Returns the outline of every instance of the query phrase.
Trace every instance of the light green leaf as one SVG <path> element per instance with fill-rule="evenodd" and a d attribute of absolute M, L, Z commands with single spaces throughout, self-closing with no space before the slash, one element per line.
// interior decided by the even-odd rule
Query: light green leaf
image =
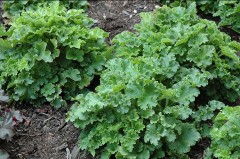
<path fill-rule="evenodd" d="M 170 142 L 169 144 L 169 148 L 172 150 L 179 152 L 180 154 L 185 153 L 190 151 L 190 147 L 196 143 L 200 138 L 201 137 L 197 130 L 191 125 L 187 124 L 183 124 L 185 125 L 182 125 L 182 131 L 180 135 L 174 142 Z"/>
<path fill-rule="evenodd" d="M 84 59 L 83 54 L 84 56 L 84 52 L 82 50 L 74 49 L 68 49 L 66 52 L 66 58 L 70 60 L 77 60 L 78 62 L 82 62 Z"/>
<path fill-rule="evenodd" d="M 236 51 L 230 48 L 231 47 L 224 46 L 220 46 L 222 53 L 223 54 L 228 57 L 233 59 L 234 60 L 239 61 L 240 58 L 239 58 L 235 52 Z"/>
<path fill-rule="evenodd" d="M 55 93 L 55 85 L 51 83 L 46 84 L 41 90 L 41 93 L 46 97 L 54 93 Z"/>
<path fill-rule="evenodd" d="M 51 52 L 47 50 L 46 49 L 47 44 L 44 42 L 36 42 L 35 45 L 35 49 L 34 49 L 36 53 L 36 54 L 40 55 L 38 56 L 38 60 L 42 60 L 46 62 L 53 62 L 53 58 L 51 56 Z"/>
<path fill-rule="evenodd" d="M 212 64 L 212 59 L 214 52 L 215 54 L 215 50 L 214 46 L 210 45 L 203 45 L 199 46 L 195 46 L 193 47 L 189 50 L 187 58 L 188 60 L 193 62 L 196 63 L 197 66 L 202 67 L 206 67 Z"/>

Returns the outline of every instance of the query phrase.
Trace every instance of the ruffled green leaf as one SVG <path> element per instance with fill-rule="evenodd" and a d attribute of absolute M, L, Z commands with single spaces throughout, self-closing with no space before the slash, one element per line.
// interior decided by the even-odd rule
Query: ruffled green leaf
<path fill-rule="evenodd" d="M 195 144 L 200 138 L 200 134 L 197 131 L 193 126 L 188 124 L 184 124 L 182 127 L 182 131 L 180 135 L 176 140 L 177 141 L 171 142 L 173 143 L 169 143 L 169 148 L 174 151 L 178 151 L 181 155 L 181 153 L 185 153 L 189 151 L 191 146 Z"/>

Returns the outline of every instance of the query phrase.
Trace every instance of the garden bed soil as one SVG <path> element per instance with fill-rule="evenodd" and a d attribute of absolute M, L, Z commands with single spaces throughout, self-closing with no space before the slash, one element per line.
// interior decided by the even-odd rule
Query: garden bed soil
<path fill-rule="evenodd" d="M 66 123 L 65 120 L 66 109 L 53 110 L 50 106 L 44 106 L 40 108 L 27 107 L 23 108 L 15 108 L 19 110 L 25 115 L 30 122 L 29 126 L 18 125 L 16 133 L 12 141 L 0 143 L 0 148 L 8 151 L 11 159 L 66 159 L 67 154 L 66 149 L 72 150 L 76 144 L 78 138 L 79 132 L 71 123 Z"/>
<path fill-rule="evenodd" d="M 91 155 L 85 152 L 75 153 L 77 149 L 77 141 L 79 134 L 79 129 L 77 129 L 70 123 L 65 123 L 65 119 L 68 108 L 64 108 L 56 110 L 53 109 L 49 106 L 43 106 L 40 108 L 35 108 L 31 106 L 16 108 L 19 110 L 32 122 L 27 126 L 19 126 L 16 131 L 16 135 L 11 142 L 0 141 L 0 149 L 4 149 L 9 152 L 11 159 L 65 159 L 69 158 L 69 154 L 79 154 L 74 158 L 83 159 L 92 159 Z M 133 31 L 133 25 L 140 21 L 139 14 L 141 12 L 154 10 L 155 4 L 152 2 L 142 0 L 126 1 L 116 1 L 110 0 L 108 1 L 90 1 L 89 12 L 88 10 L 89 16 L 96 20 L 96 25 L 110 33 L 110 37 L 108 41 L 116 34 L 126 30 L 130 30 Z M 191 149 L 190 155 L 192 159 L 201 159 L 204 155 L 203 151 L 209 144 L 209 140 L 203 140 Z M 231 35 L 234 40 L 239 40 L 239 35 L 227 29 L 225 31 Z M 2 22 L 2 18 L 1 14 L 2 12 L 0 9 L 0 19 Z"/>

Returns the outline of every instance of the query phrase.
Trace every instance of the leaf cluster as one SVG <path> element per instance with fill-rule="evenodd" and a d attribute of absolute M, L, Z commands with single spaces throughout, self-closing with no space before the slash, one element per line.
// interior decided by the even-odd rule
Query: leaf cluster
<path fill-rule="evenodd" d="M 230 27 L 237 32 L 240 33 L 240 2 L 238 0 L 232 1 L 217 0 L 213 5 L 214 5 L 214 8 L 217 8 L 216 12 L 213 13 L 213 16 L 216 17 L 220 17 L 221 21 L 220 20 L 219 26 L 228 26 Z"/>
<path fill-rule="evenodd" d="M 8 1 L 3 1 L 2 7 L 4 11 L 3 17 L 7 17 L 10 18 L 10 17 L 19 15 L 24 11 L 32 9 L 32 10 L 36 10 L 39 6 L 44 4 L 45 3 L 49 3 L 53 1 L 49 0 L 26 0 L 22 1 L 16 0 L 12 0 Z M 87 10 L 88 6 L 88 4 L 87 0 L 81 0 L 77 1 L 69 0 L 59 0 L 59 3 L 63 5 L 68 9 L 80 9 Z"/>
<path fill-rule="evenodd" d="M 19 123 L 23 123 L 27 120 L 26 119 L 20 112 L 13 109 L 6 109 L 5 114 L 3 115 L 0 114 L 0 139 L 10 141 L 15 134 L 14 126 L 18 125 Z"/>
<path fill-rule="evenodd" d="M 10 109 L 6 108 L 5 113 L 2 115 L 0 112 L 0 140 L 4 140 L 8 141 L 12 140 L 12 138 L 15 134 L 15 126 L 16 126 L 21 123 L 25 123 L 26 122 L 26 118 L 20 112 L 13 109 Z M 8 159 L 9 157 L 9 155 L 5 150 L 1 149 L 0 150 L 0 158 L 3 159 Z M 1 109 L 1 105 L 0 107 Z"/>
<path fill-rule="evenodd" d="M 86 95 L 80 95 L 75 98 L 76 102 L 68 113 L 68 121 L 74 122 L 75 126 L 82 129 L 79 141 L 80 148 L 84 150 L 89 150 L 94 156 L 97 150 L 101 150 L 101 158 L 104 159 L 114 156 L 119 159 L 125 158 L 134 159 L 154 159 L 168 157 L 187 158 L 187 153 L 194 144 L 204 135 L 202 125 L 206 120 L 212 120 L 215 111 L 221 109 L 226 106 L 220 101 L 235 101 L 240 95 L 240 59 L 236 53 L 240 48 L 240 44 L 231 40 L 229 36 L 219 31 L 215 23 L 207 20 L 201 19 L 196 15 L 196 8 L 194 3 L 187 8 L 180 7 L 172 8 L 165 6 L 153 12 L 141 14 L 142 19 L 140 23 L 135 26 L 135 32 L 124 32 L 117 35 L 112 41 L 114 45 L 114 54 L 115 58 L 107 62 L 106 69 L 101 75 L 101 84 L 96 88 L 96 92 L 91 92 Z"/>
<path fill-rule="evenodd" d="M 164 4 L 168 4 L 172 6 L 177 6 L 181 5 L 182 6 L 186 6 L 192 2 L 196 2 L 200 9 L 205 13 L 209 13 L 213 15 L 215 17 L 220 17 L 220 21 L 218 25 L 221 26 L 228 26 L 230 27 L 237 32 L 240 33 L 240 4 L 238 0 L 232 0 L 228 1 L 224 0 L 216 0 L 212 1 L 202 0 L 204 1 L 192 0 L 188 1 L 184 0 L 178 0 L 174 1 L 168 0 L 162 0 L 161 2 Z"/>
<path fill-rule="evenodd" d="M 237 100 L 240 95 L 240 76 L 239 72 L 240 66 L 240 58 L 238 54 L 240 47 L 240 43 L 231 40 L 230 36 L 218 30 L 216 23 L 200 18 L 196 15 L 196 10 L 193 2 L 188 8 L 176 7 L 171 9 L 165 6 L 153 13 L 142 13 L 141 15 L 142 19 L 140 24 L 135 25 L 136 33 L 124 32 L 116 36 L 112 41 L 115 46 L 115 56 L 124 58 L 129 57 L 152 57 L 160 60 L 161 65 L 158 71 L 158 80 L 165 84 L 168 87 L 173 87 L 177 89 L 180 87 L 179 82 L 187 81 L 188 83 L 199 90 L 192 91 L 197 95 L 202 94 L 206 94 L 203 99 L 208 100 L 208 98 L 221 101 L 225 100 L 233 102 Z M 186 102 L 187 96 L 183 96 L 178 98 Z M 187 88 L 187 83 L 183 85 Z M 186 104 L 192 101 L 190 99 Z M 191 89 L 185 88 L 189 91 Z"/>
<path fill-rule="evenodd" d="M 95 150 L 102 148 L 102 158 L 108 158 L 113 154 L 118 158 L 161 158 L 166 155 L 179 155 L 188 152 L 190 148 L 200 137 L 200 135 L 192 123 L 185 123 L 184 120 L 188 118 L 192 113 L 192 109 L 184 104 L 182 105 L 175 100 L 181 90 L 169 89 L 161 83 L 156 80 L 153 75 L 159 67 L 154 65 L 152 62 L 161 63 L 153 58 L 132 59 L 130 60 L 119 58 L 108 61 L 107 70 L 102 73 L 101 78 L 101 85 L 97 87 L 97 93 L 89 93 L 85 96 L 80 94 L 76 99 L 77 101 L 72 107 L 68 115 L 68 120 L 73 121 L 76 126 L 82 129 L 79 146 L 83 149 L 87 149 L 95 156 Z"/>
<path fill-rule="evenodd" d="M 50 3 L 46 3 L 41 7 L 37 7 L 37 10 L 29 10 L 22 12 L 20 16 L 14 17 L 10 28 L 6 31 L 2 28 L 0 43 L 1 47 L 0 58 L 0 85 L 10 96 L 11 100 L 20 101 L 26 101 L 36 105 L 46 102 L 49 102 L 56 107 L 66 104 L 65 100 L 68 100 L 75 95 L 86 86 L 89 85 L 95 74 L 100 72 L 110 51 L 104 39 L 109 35 L 99 28 L 91 28 L 93 24 L 93 20 L 86 16 L 83 10 L 78 10 L 74 9 L 68 10 L 56 0 Z"/>
<path fill-rule="evenodd" d="M 210 132 L 210 134 L 212 142 L 209 150 L 209 154 L 213 153 L 214 157 L 216 157 L 220 159 L 238 159 L 240 155 L 240 150 L 239 152 L 240 144 L 239 138 L 240 130 L 240 123 L 239 125 L 240 117 L 240 106 L 236 106 L 234 107 L 227 107 L 222 110 L 217 116 L 214 120 L 214 124 L 212 129 Z M 207 156 L 207 158 L 211 158 L 211 156 Z"/>

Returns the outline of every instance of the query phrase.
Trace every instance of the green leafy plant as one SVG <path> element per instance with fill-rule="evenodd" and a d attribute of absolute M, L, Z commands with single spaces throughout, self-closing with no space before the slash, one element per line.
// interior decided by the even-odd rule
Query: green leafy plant
<path fill-rule="evenodd" d="M 198 92 L 206 95 L 203 99 L 223 100 L 234 102 L 240 97 L 240 78 L 239 74 L 240 64 L 240 56 L 237 54 L 240 50 L 240 43 L 231 40 L 230 36 L 218 30 L 215 23 L 198 17 L 193 3 L 186 9 L 178 7 L 171 9 L 165 6 L 153 13 L 141 13 L 142 19 L 140 24 L 135 25 L 136 33 L 124 32 L 116 36 L 112 41 L 115 45 L 115 56 L 120 57 L 138 57 L 138 56 L 159 58 L 162 63 L 161 67 L 162 69 L 160 78 L 161 82 L 170 87 L 180 81 L 186 79 L 194 81 L 193 86 L 200 88 Z M 195 76 L 199 78 L 194 79 Z"/>
<path fill-rule="evenodd" d="M 4 17 L 9 17 L 18 15 L 22 14 L 20 13 L 26 10 L 33 9 L 35 10 L 39 7 L 38 4 L 45 3 L 50 3 L 53 1 L 49 0 L 29 0 L 20 1 L 16 0 L 11 0 L 9 1 L 3 1 L 2 7 L 4 10 Z M 87 0 L 81 0 L 77 1 L 69 0 L 65 0 L 63 1 L 59 1 L 61 5 L 62 4 L 68 9 L 82 9 L 86 10 L 88 8 L 88 4 Z"/>
<path fill-rule="evenodd" d="M 180 156 L 190 150 L 190 146 L 194 145 L 200 136 L 193 123 L 185 123 L 184 120 L 188 118 L 192 113 L 192 109 L 185 104 L 181 105 L 175 98 L 179 92 L 180 96 L 181 90 L 167 88 L 155 79 L 155 74 L 157 69 L 162 69 L 158 66 L 161 64 L 159 60 L 152 58 L 138 58 L 129 60 L 120 58 L 109 61 L 106 69 L 101 76 L 101 85 L 97 87 L 97 93 L 88 93 L 86 96 L 80 95 L 76 98 L 77 102 L 72 106 L 71 110 L 68 114 L 68 120 L 74 121 L 75 126 L 83 129 L 80 136 L 80 148 L 89 150 L 95 156 L 95 150 L 101 149 L 102 153 L 101 158 L 109 158 L 113 154 L 117 158 L 161 158 L 167 155 L 176 155 Z M 189 95 L 194 97 L 194 93 Z"/>
<path fill-rule="evenodd" d="M 92 28 L 93 20 L 87 17 L 82 10 L 68 10 L 57 1 L 53 1 L 52 3 L 43 5 L 35 10 L 30 10 L 22 13 L 21 16 L 14 18 L 12 25 L 8 31 L 1 30 L 4 40 L 0 39 L 1 50 L 0 55 L 0 85 L 10 96 L 10 100 L 31 102 L 32 104 L 37 105 L 45 102 L 49 102 L 56 107 L 66 104 L 65 100 L 69 99 L 85 87 L 89 85 L 94 76 L 100 72 L 104 63 L 109 56 L 110 50 L 105 42 L 105 38 L 109 35 L 98 27 Z"/>
<path fill-rule="evenodd" d="M 240 123 L 239 125 L 240 117 L 240 106 L 235 106 L 237 107 L 227 107 L 222 110 L 217 116 L 214 120 L 214 124 L 212 129 L 210 132 L 211 139 L 212 141 L 211 146 L 208 153 L 209 154 L 213 153 L 214 157 L 216 157 L 219 159 L 238 159 L 240 155 L 240 150 L 239 152 L 240 144 L 239 138 L 240 130 Z M 205 158 L 211 158 L 211 156 L 210 155 Z"/>
<path fill-rule="evenodd" d="M 86 95 L 80 95 L 75 98 L 76 102 L 68 113 L 68 121 L 74 122 L 75 126 L 82 130 L 80 135 L 79 144 L 80 148 L 84 150 L 89 150 L 94 156 L 97 150 L 101 151 L 101 158 L 106 159 L 113 156 L 119 159 L 125 158 L 134 159 L 154 159 L 167 157 L 188 158 L 187 155 L 193 145 L 203 136 L 208 136 L 204 132 L 202 125 L 207 121 L 212 119 L 216 111 L 221 109 L 226 106 L 220 101 L 234 101 L 240 96 L 240 59 L 236 53 L 240 48 L 240 44 L 231 40 L 229 36 L 219 31 L 215 23 L 199 18 L 196 14 L 195 4 L 192 4 L 186 9 L 182 7 L 170 8 L 165 6 L 153 12 L 141 14 L 142 19 L 140 23 L 135 26 L 136 33 L 124 32 L 116 36 L 112 41 L 114 45 L 114 54 L 115 58 L 106 63 L 106 69 L 101 75 L 101 81 L 95 92 L 91 92 Z"/>
<path fill-rule="evenodd" d="M 200 9 L 206 13 L 210 13 L 215 17 L 220 17 L 220 21 L 218 25 L 221 26 L 228 26 L 230 27 L 237 32 L 240 33 L 240 5 L 239 1 L 235 0 L 230 1 L 222 0 L 217 0 L 215 1 L 196 1 L 197 3 L 200 7 Z"/>
<path fill-rule="evenodd" d="M 240 5 L 239 1 L 227 1 L 219 0 L 218 3 L 214 4 L 218 9 L 217 10 L 213 15 L 214 17 L 219 16 L 221 20 L 219 24 L 219 26 L 228 26 L 230 27 L 237 32 L 240 33 Z"/>
<path fill-rule="evenodd" d="M 209 13 L 213 15 L 215 17 L 220 17 L 220 21 L 218 25 L 221 27 L 222 26 L 226 26 L 230 27 L 237 32 L 240 33 L 240 4 L 238 0 L 233 0 L 229 1 L 223 0 L 206 1 L 190 0 L 191 1 L 181 0 L 172 1 L 170 0 L 165 0 L 161 1 L 163 4 L 167 4 L 173 6 L 179 6 L 179 5 L 183 6 L 187 6 L 187 2 L 189 4 L 192 2 L 196 2 L 200 9 L 205 13 Z"/>

